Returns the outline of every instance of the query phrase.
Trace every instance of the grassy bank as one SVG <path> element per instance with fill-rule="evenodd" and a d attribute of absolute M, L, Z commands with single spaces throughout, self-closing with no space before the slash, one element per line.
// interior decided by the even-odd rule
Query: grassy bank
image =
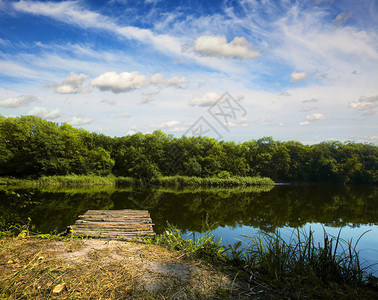
<path fill-rule="evenodd" d="M 364 265 L 360 260 L 356 247 L 361 237 L 353 245 L 351 241 L 341 241 L 340 236 L 334 237 L 324 232 L 323 244 L 315 243 L 312 232 L 305 233 L 298 231 L 294 232 L 289 241 L 285 241 L 278 233 L 273 234 L 261 233 L 255 236 L 247 237 L 248 243 L 242 248 L 241 242 L 227 246 L 221 246 L 221 240 L 216 239 L 211 235 L 205 236 L 196 241 L 190 238 L 184 239 L 178 229 L 171 228 L 153 240 L 147 238 L 146 243 L 162 245 L 170 249 L 182 252 L 189 257 L 207 262 L 218 267 L 223 270 L 231 270 L 249 283 L 249 295 L 259 295 L 266 299 L 281 298 L 286 299 L 372 299 L 378 295 L 377 278 L 370 274 L 371 267 Z"/>
<path fill-rule="evenodd" d="M 140 243 L 129 242 L 107 241 L 95 239 L 82 240 L 78 239 L 62 240 L 51 239 L 47 240 L 32 238 L 5 238 L 0 241 L 0 299 L 144 299 L 248 299 L 238 296 L 244 292 L 232 278 L 225 273 L 197 261 L 184 258 L 178 251 L 172 251 L 156 245 L 147 245 Z"/>
<path fill-rule="evenodd" d="M 0 177 L 0 185 L 27 186 L 35 187 L 38 186 L 82 186 L 105 185 L 110 185 L 123 187 L 128 186 L 150 186 L 173 187 L 173 188 L 180 187 L 234 187 L 238 186 L 273 185 L 274 183 L 271 179 L 260 177 L 237 177 L 223 178 L 213 177 L 207 178 L 178 176 L 167 176 L 156 177 L 149 180 L 142 180 L 129 177 L 124 177 L 106 176 L 106 177 L 91 175 L 68 175 L 64 176 L 44 176 L 34 179 L 26 179 L 8 178 Z"/>
<path fill-rule="evenodd" d="M 196 241 L 190 238 L 184 239 L 178 229 L 170 228 L 154 239 L 145 239 L 145 244 L 129 242 L 106 241 L 95 239 L 67 239 L 63 240 L 55 238 L 43 239 L 39 237 L 0 238 L 0 298 L 10 299 L 29 298 L 39 298 L 122 299 L 276 299 L 373 299 L 377 297 L 378 290 L 376 278 L 369 275 L 369 267 L 362 264 L 356 246 L 358 242 L 354 243 L 324 233 L 323 243 L 315 244 L 312 233 L 294 232 L 290 240 L 285 242 L 279 234 L 267 234 L 263 233 L 250 237 L 247 245 L 242 250 L 241 243 L 223 247 L 220 240 L 209 234 Z"/>

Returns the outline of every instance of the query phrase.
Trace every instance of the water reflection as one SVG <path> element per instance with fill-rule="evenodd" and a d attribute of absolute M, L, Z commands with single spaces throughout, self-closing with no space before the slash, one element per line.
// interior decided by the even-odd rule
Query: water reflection
<path fill-rule="evenodd" d="M 172 190 L 161 189 L 145 190 L 117 189 L 113 187 L 87 187 L 76 189 L 53 188 L 41 189 L 7 189 L 3 187 L 0 191 L 0 219 L 3 223 L 24 222 L 29 216 L 39 232 L 48 233 L 54 231 L 62 231 L 68 225 L 73 224 L 78 215 L 89 209 L 120 209 L 124 208 L 139 209 L 148 209 L 155 224 L 155 231 L 159 233 L 165 229 L 168 222 L 185 231 L 203 232 L 226 226 L 233 228 L 243 226 L 258 227 L 267 231 L 273 231 L 277 228 L 288 227 L 296 228 L 308 223 L 320 223 L 326 226 L 337 227 L 347 226 L 356 227 L 361 225 L 378 224 L 378 188 L 369 186 L 363 187 L 321 186 L 279 186 L 272 188 L 224 189 Z"/>

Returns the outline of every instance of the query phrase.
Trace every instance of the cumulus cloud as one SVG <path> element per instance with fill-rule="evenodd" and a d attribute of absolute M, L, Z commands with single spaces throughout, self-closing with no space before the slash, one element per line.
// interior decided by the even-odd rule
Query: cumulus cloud
<path fill-rule="evenodd" d="M 349 103 L 349 107 L 353 108 L 360 111 L 366 111 L 375 112 L 375 111 L 378 107 L 378 95 L 373 96 L 369 97 L 361 96 L 359 99 L 359 101 Z"/>
<path fill-rule="evenodd" d="M 225 36 L 217 36 L 205 35 L 197 38 L 194 42 L 194 50 L 200 54 L 205 56 L 224 57 L 228 57 L 240 59 L 254 58 L 261 55 L 258 51 L 251 50 L 252 46 L 244 37 L 235 37 L 231 42 L 227 43 L 227 40 Z"/>
<path fill-rule="evenodd" d="M 106 72 L 97 77 L 91 81 L 91 86 L 97 87 L 102 91 L 111 91 L 116 94 L 123 92 L 128 92 L 132 90 L 145 87 L 148 83 L 147 77 L 143 75 L 138 72 L 130 72 L 132 73 L 126 72 L 121 73 L 111 72 Z"/>
<path fill-rule="evenodd" d="M 89 88 L 83 88 L 84 81 L 90 76 L 87 75 L 82 73 L 80 74 L 76 74 L 72 71 L 69 76 L 63 81 L 61 85 L 56 87 L 55 90 L 57 93 L 64 94 L 73 94 L 78 93 L 85 92 L 89 91 Z"/>
<path fill-rule="evenodd" d="M 220 97 L 220 95 L 215 92 L 208 92 L 202 96 L 198 96 L 193 98 L 192 99 L 189 103 L 190 106 L 210 106 L 214 104 Z"/>
<path fill-rule="evenodd" d="M 313 113 L 315 114 L 307 115 L 306 118 L 308 121 L 315 121 L 324 120 L 328 118 L 323 114 L 319 113 Z"/>
<path fill-rule="evenodd" d="M 299 124 L 300 126 L 304 126 L 310 124 L 310 122 L 308 121 L 303 121 L 305 122 L 300 122 Z"/>
<path fill-rule="evenodd" d="M 291 78 L 291 81 L 295 81 L 296 83 L 296 81 L 305 80 L 307 78 L 308 74 L 305 72 L 294 72 L 290 74 Z"/>
<path fill-rule="evenodd" d="M 28 95 L 22 95 L 15 97 L 11 97 L 0 101 L 0 107 L 10 108 L 14 108 L 26 106 L 33 102 L 38 102 L 38 98 L 34 96 Z"/>
<path fill-rule="evenodd" d="M 88 118 L 87 116 L 87 118 L 77 117 L 73 117 L 73 118 L 67 121 L 67 123 L 68 123 L 74 126 L 82 125 L 86 125 L 91 123 L 93 120 L 92 118 Z"/>
<path fill-rule="evenodd" d="M 44 107 L 40 107 L 36 106 L 37 107 L 33 107 L 28 113 L 28 115 L 32 115 L 38 117 L 46 119 L 50 119 L 53 120 L 61 116 L 63 116 L 62 115 L 59 108 L 51 110 Z"/>
<path fill-rule="evenodd" d="M 150 80 L 150 83 L 153 84 L 162 84 L 164 81 L 164 75 L 159 73 L 158 73 L 154 75 L 153 75 Z"/>

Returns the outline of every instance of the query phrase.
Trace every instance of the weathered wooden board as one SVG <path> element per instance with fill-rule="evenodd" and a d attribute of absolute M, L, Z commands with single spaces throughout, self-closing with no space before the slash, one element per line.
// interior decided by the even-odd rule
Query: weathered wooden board
<path fill-rule="evenodd" d="M 123 210 L 89 210 L 84 214 L 79 216 L 79 218 L 74 225 L 68 227 L 67 231 L 76 236 L 94 237 L 103 239 L 126 240 L 137 239 L 141 237 L 154 236 L 153 225 L 149 212 L 144 210 L 135 210 L 125 209 Z"/>

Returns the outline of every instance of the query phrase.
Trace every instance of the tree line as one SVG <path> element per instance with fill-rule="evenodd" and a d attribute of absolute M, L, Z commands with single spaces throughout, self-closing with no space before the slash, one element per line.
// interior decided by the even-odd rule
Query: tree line
<path fill-rule="evenodd" d="M 0 176 L 8 176 L 21 177 L 78 174 L 113 175 L 145 179 L 162 176 L 171 176 L 178 175 L 187 176 L 228 178 L 232 176 L 258 176 L 269 177 L 278 182 L 311 182 L 353 184 L 365 183 L 372 184 L 378 183 L 378 147 L 371 144 L 331 141 L 313 145 L 306 145 L 296 141 L 276 141 L 269 137 L 238 143 L 217 140 L 205 137 L 186 137 L 176 138 L 159 130 L 149 134 L 138 133 L 122 137 L 111 137 L 75 128 L 65 122 L 61 124 L 50 122 L 34 116 L 23 116 L 15 118 L 6 118 L 0 115 Z"/>

